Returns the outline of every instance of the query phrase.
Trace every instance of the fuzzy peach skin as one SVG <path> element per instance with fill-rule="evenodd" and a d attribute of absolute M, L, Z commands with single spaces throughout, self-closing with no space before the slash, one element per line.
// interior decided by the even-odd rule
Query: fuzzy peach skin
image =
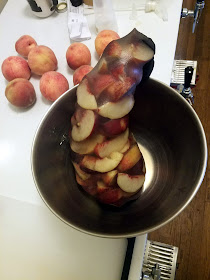
<path fill-rule="evenodd" d="M 73 84 L 76 85 L 80 83 L 86 74 L 88 74 L 93 68 L 92 66 L 88 65 L 83 65 L 81 66 L 75 70 L 75 71 L 73 75 Z"/>
<path fill-rule="evenodd" d="M 43 74 L 40 80 L 40 90 L 42 94 L 46 99 L 50 101 L 54 101 L 59 97 L 66 91 L 69 89 L 69 84 L 67 80 L 61 73 L 53 71 L 50 71 Z"/>
<path fill-rule="evenodd" d="M 37 46 L 37 43 L 34 38 L 33 38 L 29 35 L 25 35 L 21 36 L 16 42 L 15 45 L 15 50 L 16 50 L 18 54 L 22 55 L 24 57 L 28 57 L 28 55 L 30 51 L 33 47 Z"/>
<path fill-rule="evenodd" d="M 32 48 L 28 55 L 28 63 L 31 70 L 34 74 L 41 75 L 49 71 L 53 71 L 57 69 L 57 59 L 54 53 L 49 47 L 42 45 Z"/>
<path fill-rule="evenodd" d="M 82 43 L 76 42 L 69 46 L 66 52 L 66 58 L 68 65 L 71 69 L 75 70 L 78 68 L 83 65 L 90 65 L 91 61 L 91 55 L 90 51 L 86 45 Z"/>
<path fill-rule="evenodd" d="M 27 61 L 21 57 L 17 56 L 10 56 L 3 61 L 1 69 L 2 71 L 2 73 L 7 81 L 10 81 L 16 78 L 22 78 L 29 79 L 31 75 L 31 71 L 30 69 Z"/>
<path fill-rule="evenodd" d="M 97 34 L 95 41 L 95 48 L 98 55 L 101 56 L 103 52 L 106 47 L 111 41 L 119 39 L 120 37 L 115 31 L 109 30 L 103 30 Z"/>
<path fill-rule="evenodd" d="M 36 99 L 36 96 L 34 88 L 32 84 L 26 79 L 21 78 L 17 78 L 9 82 L 5 90 L 5 95 L 9 102 L 13 105 L 17 107 L 27 108 L 28 107 L 35 103 Z"/>

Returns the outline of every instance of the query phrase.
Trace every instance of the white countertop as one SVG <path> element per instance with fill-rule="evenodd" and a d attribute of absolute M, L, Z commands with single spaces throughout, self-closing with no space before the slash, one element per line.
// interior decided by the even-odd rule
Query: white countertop
<path fill-rule="evenodd" d="M 39 279 L 62 280 L 70 278 L 76 280 L 87 279 L 116 280 L 120 278 L 127 243 L 127 239 L 102 239 L 86 235 L 69 227 L 52 215 L 40 198 L 32 178 L 30 157 L 32 141 L 39 123 L 50 106 L 48 102 L 43 99 L 39 90 L 39 78 L 32 76 L 30 80 L 34 86 L 37 96 L 37 102 L 32 108 L 25 110 L 18 109 L 9 104 L 4 94 L 7 82 L 0 72 L 0 172 L 1 176 L 0 189 L 0 228 L 4 230 L 0 232 L 0 280 Z M 9 0 L 0 16 L 0 38 L 1 46 L 0 65 L 7 56 L 16 55 L 15 43 L 19 37 L 25 34 L 31 35 L 40 45 L 46 45 L 53 50 L 58 60 L 58 72 L 62 73 L 69 81 L 70 87 L 73 86 L 72 72 L 67 65 L 65 55 L 70 42 L 67 25 L 67 13 L 54 14 L 47 18 L 42 19 L 32 15 L 30 8 L 26 0 Z M 182 1 L 178 0 L 171 0 L 168 9 L 168 21 L 165 22 L 153 13 L 138 12 L 138 21 L 129 20 L 130 12 L 116 12 L 120 37 L 124 36 L 135 27 L 141 32 L 152 38 L 156 45 L 155 66 L 151 76 L 168 84 L 170 80 L 176 45 Z M 91 66 L 95 65 L 98 59 L 94 49 L 95 29 L 93 15 L 87 16 L 92 39 L 84 42 L 90 49 L 92 54 Z M 147 235 L 139 237 L 144 247 Z M 141 267 L 142 257 L 139 257 Z M 115 262 L 115 269 L 111 266 Z"/>

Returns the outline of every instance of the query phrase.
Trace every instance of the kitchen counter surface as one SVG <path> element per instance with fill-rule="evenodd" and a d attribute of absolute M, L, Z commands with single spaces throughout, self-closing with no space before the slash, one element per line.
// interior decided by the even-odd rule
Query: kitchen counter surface
<path fill-rule="evenodd" d="M 42 98 L 39 89 L 39 77 L 33 75 L 30 80 L 34 86 L 37 96 L 36 104 L 32 108 L 21 110 L 10 105 L 4 95 L 7 83 L 1 72 L 0 77 L 0 90 L 1 94 L 0 105 L 0 172 L 1 176 L 0 193 L 0 279 L 4 280 L 35 279 L 56 279 L 65 280 L 70 278 L 76 280 L 86 279 L 115 280 L 120 279 L 127 243 L 127 239 L 103 239 L 86 235 L 67 226 L 52 214 L 47 208 L 39 196 L 32 177 L 31 168 L 31 149 L 34 136 L 39 123 L 51 104 Z M 0 65 L 7 56 L 17 55 L 14 44 L 19 37 L 25 34 L 31 35 L 39 45 L 46 45 L 53 50 L 58 60 L 58 72 L 62 73 L 68 80 L 71 88 L 73 85 L 72 72 L 67 65 L 65 55 L 70 42 L 67 24 L 67 13 L 55 13 L 49 17 L 41 19 L 33 15 L 26 0 L 9 0 L 0 16 L 0 34 L 1 48 Z M 135 27 L 141 32 L 152 38 L 156 45 L 155 66 L 151 76 L 169 85 L 176 45 L 182 1 L 172 0 L 168 6 L 168 21 L 163 21 L 154 13 L 146 13 L 138 10 L 138 20 L 129 20 L 130 12 L 116 12 L 120 37 L 124 36 Z M 94 49 L 94 40 L 96 35 L 94 23 L 94 14 L 87 16 L 92 38 L 83 42 L 91 49 L 92 59 L 91 66 L 95 65 L 98 59 Z M 131 272 L 129 279 L 135 280 L 140 274 L 142 259 L 142 252 L 137 258 L 135 270 Z M 146 235 L 137 238 L 144 248 L 146 240 Z"/>

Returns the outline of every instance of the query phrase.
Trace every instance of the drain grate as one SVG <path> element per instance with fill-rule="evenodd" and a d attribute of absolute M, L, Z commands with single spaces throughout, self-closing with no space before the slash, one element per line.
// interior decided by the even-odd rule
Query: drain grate
<path fill-rule="evenodd" d="M 191 82 L 191 86 L 195 86 L 196 82 L 197 63 L 197 61 L 185 60 L 184 60 L 174 60 L 172 72 L 171 79 L 171 86 L 177 86 L 181 84 L 184 84 L 184 82 L 185 68 L 189 66 L 193 67 L 193 69 L 194 69 L 192 78 Z"/>
<path fill-rule="evenodd" d="M 142 270 L 143 273 L 147 272 L 151 273 L 155 265 L 158 264 L 161 272 L 160 275 L 160 279 L 165 280 L 174 280 L 175 276 L 176 268 L 177 256 L 178 252 L 178 248 L 171 245 L 166 244 L 154 241 L 147 240 L 147 241 L 144 258 Z"/>

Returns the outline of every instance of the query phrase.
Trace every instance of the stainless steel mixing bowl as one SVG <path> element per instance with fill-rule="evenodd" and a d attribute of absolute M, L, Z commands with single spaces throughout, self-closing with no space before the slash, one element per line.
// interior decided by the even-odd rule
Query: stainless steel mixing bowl
<path fill-rule="evenodd" d="M 130 115 L 130 126 L 142 150 L 146 165 L 146 179 L 144 187 L 138 199 L 120 208 L 107 207 L 100 204 L 86 195 L 76 183 L 74 172 L 70 159 L 68 135 L 71 116 L 74 110 L 76 86 L 60 97 L 50 108 L 42 120 L 36 133 L 32 149 L 32 169 L 37 188 L 43 200 L 52 211 L 56 215 L 67 224 L 86 233 L 98 236 L 115 238 L 124 237 L 131 237 L 150 232 L 162 226 L 177 216 L 190 202 L 197 192 L 205 174 L 207 159 L 207 147 L 205 135 L 202 125 L 196 113 L 184 98 L 171 88 L 153 79 L 150 79 L 143 84 L 138 86 L 135 93 L 135 105 Z"/>

